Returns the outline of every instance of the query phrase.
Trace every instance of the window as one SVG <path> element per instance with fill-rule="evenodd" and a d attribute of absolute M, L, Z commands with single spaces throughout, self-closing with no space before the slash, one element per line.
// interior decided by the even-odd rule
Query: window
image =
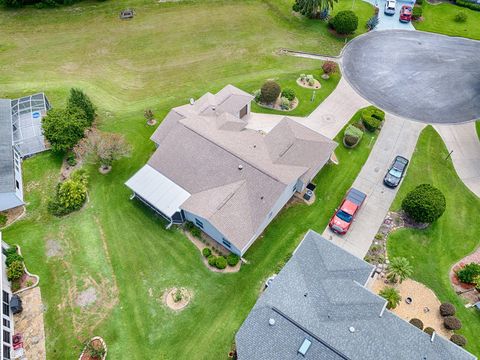
<path fill-rule="evenodd" d="M 9 360 L 10 358 L 10 346 L 4 345 L 3 346 L 3 357 L 4 359 Z"/>
<path fill-rule="evenodd" d="M 4 343 L 6 343 L 10 344 L 10 332 L 6 330 L 3 330 L 3 339 Z"/>
<path fill-rule="evenodd" d="M 5 303 L 3 303 L 3 314 L 7 316 L 11 315 L 10 314 L 10 312 L 9 305 Z"/>
<path fill-rule="evenodd" d="M 4 290 L 2 294 L 3 300 L 3 302 L 9 304 L 9 294 L 5 291 Z"/>
<path fill-rule="evenodd" d="M 225 246 L 229 248 L 231 247 L 231 243 L 227 240 L 224 238 L 222 238 L 222 242 Z"/>
<path fill-rule="evenodd" d="M 10 321 L 4 318 L 3 319 L 3 326 L 9 328 L 10 328 Z"/>
<path fill-rule="evenodd" d="M 241 109 L 240 112 L 240 118 L 242 118 L 247 115 L 248 109 L 248 105 L 247 105 Z"/>
<path fill-rule="evenodd" d="M 292 192 L 295 192 L 296 190 L 296 183 L 293 187 Z"/>
<path fill-rule="evenodd" d="M 196 218 L 195 217 L 195 222 L 197 226 L 203 229 L 203 223 L 199 220 Z"/>
<path fill-rule="evenodd" d="M 18 181 L 16 179 L 15 184 L 16 182 L 16 188 L 19 189 L 20 189 L 20 186 Z"/>

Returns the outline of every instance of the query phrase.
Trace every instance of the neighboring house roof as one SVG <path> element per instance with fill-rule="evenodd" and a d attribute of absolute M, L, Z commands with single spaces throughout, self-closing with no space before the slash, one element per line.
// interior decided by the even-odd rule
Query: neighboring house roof
<path fill-rule="evenodd" d="M 337 144 L 329 139 L 287 118 L 283 119 L 275 130 L 265 135 L 259 132 L 245 128 L 246 121 L 237 117 L 239 111 L 251 102 L 252 96 L 233 86 L 229 85 L 214 95 L 207 93 L 192 105 L 185 105 L 172 109 L 151 138 L 159 146 L 147 164 L 192 195 L 180 207 L 185 210 L 207 219 L 239 250 L 243 250 L 250 242 L 263 222 L 269 215 L 285 188 L 301 178 L 309 181 L 322 166 L 326 163 Z"/>
<path fill-rule="evenodd" d="M 0 99 L 0 193 L 15 191 L 14 163 L 13 154 L 13 132 L 11 116 L 11 101 L 6 99 Z"/>
<path fill-rule="evenodd" d="M 298 358 L 300 348 L 306 339 L 311 343 L 304 356 L 306 359 L 353 360 L 359 359 L 434 360 L 472 360 L 477 358 L 438 334 L 432 337 L 405 321 L 386 309 L 386 301 L 369 290 L 364 286 L 373 270 L 373 266 L 357 258 L 310 230 L 287 264 L 261 296 L 236 335 L 236 346 L 239 359 L 274 360 Z"/>

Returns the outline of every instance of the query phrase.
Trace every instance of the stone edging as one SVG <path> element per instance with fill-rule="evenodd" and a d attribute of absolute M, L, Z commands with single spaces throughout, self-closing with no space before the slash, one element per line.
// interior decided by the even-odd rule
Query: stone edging
<path fill-rule="evenodd" d="M 105 360 L 108 352 L 107 346 L 105 342 L 102 337 L 98 336 L 96 336 L 92 338 L 87 342 L 89 343 L 93 342 L 91 341 L 99 340 L 101 343 L 105 350 L 105 354 L 103 355 L 102 360 Z M 86 349 L 86 345 L 79 357 L 79 360 L 81 360 L 83 355 L 84 355 Z"/>
<path fill-rule="evenodd" d="M 24 292 L 37 286 L 38 286 L 40 279 L 40 278 L 38 275 L 32 274 L 28 271 L 26 267 L 25 262 L 23 262 L 24 272 L 28 275 L 36 279 L 35 283 L 34 284 L 30 286 L 19 290 L 13 293 L 14 294 L 19 294 Z M 17 250 L 20 256 L 21 255 L 22 255 L 20 246 L 17 244 L 16 243 Z"/>

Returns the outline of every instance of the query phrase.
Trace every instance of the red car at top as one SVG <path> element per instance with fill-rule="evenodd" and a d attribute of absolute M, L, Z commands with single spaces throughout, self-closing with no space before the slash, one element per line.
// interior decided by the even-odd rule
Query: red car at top
<path fill-rule="evenodd" d="M 336 211 L 329 223 L 330 229 L 334 232 L 342 235 L 346 233 L 350 227 L 353 222 L 355 216 L 362 205 L 366 197 L 366 194 L 356 189 L 352 188 L 347 192 L 347 194 L 339 207 Z"/>
<path fill-rule="evenodd" d="M 403 5 L 400 11 L 399 21 L 407 23 L 411 21 L 412 15 L 412 6 L 408 5 Z"/>

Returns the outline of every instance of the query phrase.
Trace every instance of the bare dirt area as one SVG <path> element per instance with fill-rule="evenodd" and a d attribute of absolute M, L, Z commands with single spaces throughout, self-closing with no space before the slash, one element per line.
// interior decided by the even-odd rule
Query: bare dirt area
<path fill-rule="evenodd" d="M 440 302 L 433 291 L 424 285 L 411 279 L 407 279 L 400 284 L 393 285 L 400 293 L 402 299 L 399 305 L 391 311 L 408 322 L 413 318 L 417 318 L 423 321 L 424 327 L 431 327 L 435 329 L 436 333 L 449 339 L 453 332 L 446 329 L 443 325 L 443 319 L 439 312 Z M 385 278 L 381 276 L 377 276 L 375 280 L 369 286 L 372 291 L 377 294 L 385 287 L 392 284 L 385 284 Z M 410 303 L 405 300 L 408 298 L 412 299 Z"/>
<path fill-rule="evenodd" d="M 25 208 L 24 206 L 21 206 L 1 212 L 0 214 L 6 216 L 6 220 L 4 224 L 0 224 L 0 228 L 6 227 L 22 217 L 25 213 Z"/>
<path fill-rule="evenodd" d="M 47 258 L 58 257 L 64 256 L 63 255 L 63 249 L 59 241 L 58 240 L 48 239 L 46 242 L 46 254 Z"/>
<path fill-rule="evenodd" d="M 176 311 L 180 311 L 186 308 L 186 307 L 190 302 L 193 296 L 192 292 L 184 288 L 180 288 L 174 287 L 165 291 L 162 297 L 163 302 L 166 306 L 172 310 Z"/>
<path fill-rule="evenodd" d="M 77 306 L 84 308 L 94 304 L 97 299 L 97 295 L 96 291 L 94 287 L 90 287 L 85 290 L 79 293 L 77 297 L 76 302 Z"/>

